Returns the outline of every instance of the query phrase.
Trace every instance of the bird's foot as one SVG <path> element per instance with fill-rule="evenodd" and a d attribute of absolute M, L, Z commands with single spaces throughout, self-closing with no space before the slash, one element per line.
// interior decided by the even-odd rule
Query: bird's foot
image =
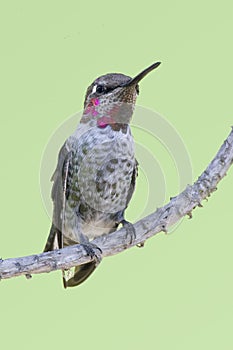
<path fill-rule="evenodd" d="M 99 247 L 92 243 L 88 242 L 89 243 L 82 243 L 81 245 L 84 249 L 87 255 L 91 257 L 94 262 L 95 260 L 96 266 L 101 262 L 102 258 L 102 251 Z"/>
<path fill-rule="evenodd" d="M 129 244 L 133 244 L 132 243 L 136 238 L 136 234 L 135 229 L 132 223 L 129 222 L 124 219 L 121 222 L 122 226 L 125 228 L 126 232 L 126 239 L 129 239 Z"/>

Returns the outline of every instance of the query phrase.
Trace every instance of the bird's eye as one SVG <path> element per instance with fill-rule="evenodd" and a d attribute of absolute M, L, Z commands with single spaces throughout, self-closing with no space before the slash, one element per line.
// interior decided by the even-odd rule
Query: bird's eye
<path fill-rule="evenodd" d="M 107 93 L 113 90 L 113 88 L 111 88 L 108 86 L 100 85 L 96 84 L 96 86 L 95 84 L 92 90 L 92 94 L 95 93 L 100 94 Z"/>
<path fill-rule="evenodd" d="M 107 88 L 105 86 L 101 85 L 94 85 L 93 90 L 92 88 L 92 93 L 96 93 L 100 94 L 106 92 L 107 90 Z"/>
<path fill-rule="evenodd" d="M 97 85 L 96 88 L 96 92 L 99 93 L 103 93 L 105 91 L 105 87 L 101 85 Z"/>

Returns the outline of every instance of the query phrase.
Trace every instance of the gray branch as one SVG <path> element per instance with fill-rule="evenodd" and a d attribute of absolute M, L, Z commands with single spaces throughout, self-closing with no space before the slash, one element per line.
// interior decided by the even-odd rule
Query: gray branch
<path fill-rule="evenodd" d="M 102 252 L 101 256 L 104 257 L 116 254 L 121 252 L 136 245 L 143 245 L 147 239 L 162 231 L 166 232 L 169 227 L 177 222 L 186 215 L 192 218 L 192 210 L 198 206 L 201 207 L 201 202 L 206 199 L 217 189 L 217 185 L 224 176 L 233 162 L 233 129 L 212 161 L 198 179 L 192 186 L 188 185 L 186 189 L 177 196 L 172 198 L 168 204 L 161 208 L 158 208 L 155 212 L 135 223 L 134 225 L 136 236 L 135 240 L 131 243 L 126 234 L 126 230 L 123 228 L 105 236 L 99 237 L 91 242 L 100 248 Z M 4 260 L 0 259 L 0 278 L 5 279 L 21 275 L 28 275 L 49 272 L 60 269 L 67 269 L 90 261 L 94 259 L 87 255 L 86 251 L 82 245 L 75 245 L 61 249 L 40 254 L 17 258 L 12 258 Z M 96 255 L 101 254 L 97 248 Z"/>

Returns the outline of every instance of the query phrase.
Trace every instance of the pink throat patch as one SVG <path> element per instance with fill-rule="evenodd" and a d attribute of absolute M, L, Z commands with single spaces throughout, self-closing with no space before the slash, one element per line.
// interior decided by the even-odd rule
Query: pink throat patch
<path fill-rule="evenodd" d="M 113 118 L 104 116 L 100 118 L 97 121 L 97 126 L 101 128 L 105 128 L 106 126 L 111 124 L 115 124 L 115 122 Z"/>
<path fill-rule="evenodd" d="M 96 109 L 96 105 L 97 107 L 100 103 L 99 99 L 97 98 L 93 98 L 87 106 L 85 110 L 85 114 L 91 115 L 93 117 L 97 117 L 99 114 L 97 110 Z M 104 116 L 97 119 L 97 126 L 100 128 L 104 128 L 108 125 L 113 124 L 115 124 L 115 122 L 113 118 L 112 117 Z"/>
<path fill-rule="evenodd" d="M 99 103 L 99 99 L 95 98 L 93 98 L 88 105 L 85 110 L 85 114 L 89 114 L 94 117 L 95 117 L 99 114 L 98 113 L 95 107 L 99 105 L 100 101 Z"/>
<path fill-rule="evenodd" d="M 94 98 L 92 101 L 93 105 L 98 106 L 99 104 L 100 103 L 98 98 Z"/>

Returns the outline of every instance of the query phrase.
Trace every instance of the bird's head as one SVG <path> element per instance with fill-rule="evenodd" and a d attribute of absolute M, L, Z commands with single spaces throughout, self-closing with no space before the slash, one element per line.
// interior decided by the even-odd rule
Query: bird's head
<path fill-rule="evenodd" d="M 97 126 L 103 128 L 110 124 L 112 125 L 117 124 L 127 124 L 130 122 L 133 112 L 137 96 L 139 93 L 139 87 L 138 83 L 151 71 L 159 66 L 161 62 L 157 62 L 152 65 L 141 72 L 136 77 L 132 78 L 123 74 L 112 73 L 101 76 L 94 81 L 88 88 L 86 94 L 84 104 L 84 112 L 81 121 L 82 123 L 86 123 L 93 119 L 97 121 Z"/>

